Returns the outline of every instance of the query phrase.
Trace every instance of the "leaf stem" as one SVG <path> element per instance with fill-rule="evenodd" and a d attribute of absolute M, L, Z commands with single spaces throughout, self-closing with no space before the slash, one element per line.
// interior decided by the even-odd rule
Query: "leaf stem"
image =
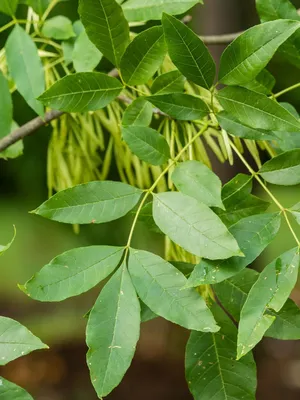
<path fill-rule="evenodd" d="M 289 92 L 298 88 L 300 88 L 300 82 L 298 83 L 293 85 L 281 91 L 276 94 L 273 95 L 273 99 L 274 97 L 275 99 Z"/>
<path fill-rule="evenodd" d="M 57 4 L 58 2 L 58 0 L 52 0 L 52 2 L 51 2 L 46 10 L 42 16 L 41 21 L 41 22 L 45 22 L 45 21 L 52 10 Z"/>
<path fill-rule="evenodd" d="M 1 33 L 7 29 L 8 29 L 16 24 L 25 24 L 29 21 L 27 20 L 20 20 L 14 19 L 12 20 L 8 23 L 5 25 L 1 27 L 0 28 L 0 33 Z"/>
<path fill-rule="evenodd" d="M 176 164 L 184 152 L 188 150 L 192 143 L 196 141 L 207 129 L 208 127 L 208 123 L 203 126 L 203 127 L 196 135 L 191 138 L 191 139 L 182 149 L 172 161 L 161 173 L 150 188 L 149 189 L 145 191 L 145 194 L 139 206 L 132 224 L 131 230 L 130 231 L 126 248 L 125 259 L 128 252 L 128 250 L 131 244 L 134 232 L 139 216 L 140 213 L 145 203 L 148 198 L 153 192 L 157 186 L 161 178 L 163 178 L 166 173 Z"/>
<path fill-rule="evenodd" d="M 287 211 L 281 204 L 278 200 L 267 187 L 262 180 L 258 175 L 252 168 L 237 148 L 232 142 L 230 139 L 230 145 L 231 147 L 242 162 L 246 167 L 248 170 L 270 197 L 280 210 L 282 214 L 283 214 L 289 228 L 298 246 L 299 248 L 300 246 L 300 242 L 291 224 L 287 214 Z"/>

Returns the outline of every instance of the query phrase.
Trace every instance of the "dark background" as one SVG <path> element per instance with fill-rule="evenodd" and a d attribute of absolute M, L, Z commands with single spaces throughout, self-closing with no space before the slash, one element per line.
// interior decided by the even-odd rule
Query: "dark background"
<path fill-rule="evenodd" d="M 11 363 L 0 371 L 1 375 L 21 385 L 30 391 L 36 400 L 97 400 L 91 384 L 85 359 L 86 348 L 84 338 L 86 321 L 83 317 L 93 304 L 99 292 L 99 287 L 85 295 L 59 303 L 38 303 L 27 298 L 17 287 L 17 283 L 23 283 L 34 273 L 58 254 L 71 248 L 95 244 L 124 244 L 128 235 L 130 217 L 107 225 L 83 227 L 79 235 L 75 235 L 71 227 L 44 220 L 28 213 L 47 198 L 46 177 L 46 163 L 47 145 L 51 132 L 50 128 L 45 128 L 25 140 L 25 156 L 13 161 L 0 161 L 0 244 L 7 243 L 12 234 L 14 223 L 17 228 L 17 238 L 12 248 L 0 258 L 0 314 L 20 321 L 50 346 L 51 350 L 33 353 Z M 186 330 L 160 319 L 143 324 L 141 337 L 133 363 L 121 385 L 107 398 L 122 400 L 167 400 L 191 400 L 184 378 L 184 349 L 189 334 Z M 257 399 L 295 400 L 300 398 L 300 344 L 296 342 L 283 342 L 267 339 L 254 351 L 258 365 L 259 386 Z M 199 7 L 194 11 L 193 28 L 201 34 L 211 34 L 235 32 L 251 26 L 258 21 L 255 10 L 254 1 L 228 0 L 207 0 L 205 6 Z M 260 269 L 273 258 L 294 245 L 287 229 L 283 226 L 279 236 L 254 266 Z M 278 90 L 299 80 L 299 72 L 292 67 L 284 65 L 278 59 L 269 66 L 277 79 Z M 159 252 L 163 249 L 160 237 L 149 234 L 139 223 L 134 246 Z M 14 98 L 16 120 L 20 125 L 35 116 L 17 93 Z M 273 187 L 274 191 L 285 205 L 289 206 L 299 201 L 300 188 L 291 187 L 283 190 Z M 214 169 L 225 182 L 239 171 L 244 171 L 238 162 L 234 168 L 215 163 Z M 58 6 L 55 11 L 76 20 L 76 1 L 71 0 Z M 284 99 L 300 106 L 299 91 L 291 94 Z M 222 51 L 222 45 L 211 49 L 217 62 Z M 300 288 L 296 288 L 292 297 L 300 304 Z M 6 39 L 6 34 L 0 34 L 1 49 Z M 0 26 L 6 22 L 6 17 L 0 15 Z M 300 1 L 295 2 L 296 7 L 300 7 Z"/>

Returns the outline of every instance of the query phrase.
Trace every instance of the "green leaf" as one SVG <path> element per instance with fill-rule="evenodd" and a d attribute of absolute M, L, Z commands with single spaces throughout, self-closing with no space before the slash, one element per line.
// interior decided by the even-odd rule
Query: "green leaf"
<path fill-rule="evenodd" d="M 49 6 L 51 2 L 51 0 L 19 0 L 19 3 L 27 4 L 28 6 L 32 7 L 35 12 L 41 16 L 43 15 Z M 57 3 L 62 2 L 69 1 L 67 0 L 57 0 Z"/>
<path fill-rule="evenodd" d="M 252 286 L 258 279 L 259 275 L 256 271 L 249 269 L 245 269 L 235 276 L 216 285 L 214 285 L 214 290 L 219 299 L 229 313 L 238 321 L 240 317 L 240 313 Z M 300 309 L 292 300 L 288 299 L 282 309 L 277 313 L 271 310 L 265 311 L 269 314 L 276 317 L 274 322 L 264 335 L 270 337 L 282 340 L 298 340 L 300 337 Z"/>
<path fill-rule="evenodd" d="M 66 17 L 60 15 L 46 20 L 44 24 L 42 29 L 42 33 L 45 37 L 52 38 L 58 40 L 66 40 L 68 39 L 76 36 L 74 30 L 73 31 L 72 21 Z"/>
<path fill-rule="evenodd" d="M 70 112 L 78 112 L 95 111 L 105 107 L 115 99 L 119 95 L 123 88 L 120 82 L 115 78 L 102 73 L 94 72 L 83 72 L 66 76 L 57 82 L 39 97 L 39 98 L 45 105 L 55 109 Z"/>
<path fill-rule="evenodd" d="M 8 244 L 3 246 L 4 245 L 0 245 L 0 256 L 6 251 L 10 248 L 15 239 L 16 235 L 16 229 L 14 225 L 14 235 L 12 239 Z"/>
<path fill-rule="evenodd" d="M 191 392 L 195 399 L 208 400 L 212 399 L 225 400 L 254 400 L 255 396 L 257 380 L 256 377 L 256 365 L 251 353 L 241 360 L 235 361 L 236 350 L 237 330 L 231 321 L 220 308 L 214 307 L 213 311 L 217 321 L 221 325 L 221 330 L 216 333 L 208 333 L 192 332 L 186 348 L 185 364 L 186 368 L 186 378 Z"/>
<path fill-rule="evenodd" d="M 99 397 L 101 398 L 107 395 L 119 384 L 130 365 L 135 352 L 136 345 L 139 338 L 140 330 L 140 305 L 125 264 L 124 263 L 104 287 L 93 308 L 90 314 L 87 327 L 86 339 L 89 350 L 87 354 L 87 362 L 90 370 L 92 382 Z"/>
<path fill-rule="evenodd" d="M 270 21 L 280 19 L 285 19 L 300 20 L 300 16 L 298 15 L 297 10 L 292 3 L 288 0 L 257 0 L 256 5 L 258 13 L 262 22 Z M 279 52 L 285 59 L 299 68 L 300 68 L 300 31 L 298 30 L 279 48 Z"/>
<path fill-rule="evenodd" d="M 209 259 L 223 259 L 235 256 L 243 256 L 236 241 L 218 217 L 204 204 L 200 203 L 193 198 L 177 192 L 168 192 L 155 195 L 153 207 L 153 216 L 156 223 L 161 230 L 173 241 L 186 250 L 200 257 L 205 257 Z"/>
<path fill-rule="evenodd" d="M 120 66 L 121 68 L 121 74 L 124 81 L 129 85 L 138 85 L 146 83 L 157 71 L 163 62 L 167 52 L 164 36 L 163 28 L 159 26 L 154 26 L 144 31 L 135 37 L 131 43 L 128 46 L 121 60 Z"/>
<path fill-rule="evenodd" d="M 184 194 L 193 197 L 200 202 L 205 204 L 208 206 L 212 206 L 224 208 L 221 198 L 221 194 L 222 184 L 218 176 L 213 173 L 206 165 L 199 161 L 188 161 L 181 163 L 177 166 L 172 175 L 172 180 L 177 188 L 179 190 Z"/>
<path fill-rule="evenodd" d="M 283 107 L 293 115 L 294 115 L 296 119 L 300 119 L 300 116 L 297 110 L 292 104 L 285 102 L 280 102 L 279 104 Z"/>
<path fill-rule="evenodd" d="M 225 111 L 221 111 L 221 112 L 217 114 L 217 119 L 221 127 L 230 134 L 234 136 L 243 138 L 257 141 L 258 140 L 277 140 L 275 133 L 263 131 L 258 129 L 254 129 L 243 124 L 235 117 L 229 113 Z"/>
<path fill-rule="evenodd" d="M 170 261 L 170 263 L 186 277 L 190 275 L 193 270 L 195 266 L 194 264 L 178 261 Z"/>
<path fill-rule="evenodd" d="M 90 72 L 94 70 L 102 59 L 102 54 L 97 48 L 90 40 L 84 30 L 78 37 L 75 42 L 73 51 L 72 55 L 72 59 L 74 66 L 76 72 Z"/>
<path fill-rule="evenodd" d="M 9 71 L 15 83 L 18 90 L 30 107 L 40 115 L 44 115 L 44 108 L 41 102 L 36 99 L 45 89 L 45 80 L 43 66 L 36 46 L 31 37 L 17 24 L 9 36 L 5 46 L 7 63 Z"/>
<path fill-rule="evenodd" d="M 298 224 L 300 225 L 300 202 L 298 203 L 291 208 L 290 211 L 295 218 Z"/>
<path fill-rule="evenodd" d="M 216 71 L 216 67 L 213 59 L 207 48 L 199 37 L 190 29 L 184 24 L 170 15 L 164 14 L 163 19 L 162 20 L 169 54 L 173 62 L 180 72 L 189 80 L 207 89 L 211 87 L 214 81 Z"/>
<path fill-rule="evenodd" d="M 286 301 L 289 297 L 297 282 L 300 259 L 299 254 L 299 248 L 294 249 L 290 250 L 285 253 L 277 258 L 270 269 L 270 274 L 273 269 L 276 275 L 276 289 L 273 293 L 272 298 L 267 307 L 270 308 L 277 312 L 279 312 L 284 305 Z"/>
<path fill-rule="evenodd" d="M 272 241 L 276 236 L 279 230 L 281 222 L 281 217 L 279 213 L 273 213 L 271 214 L 266 214 L 250 216 L 241 220 L 229 228 L 230 233 L 236 238 L 240 248 L 246 257 L 233 257 L 226 260 L 219 260 L 215 261 L 203 260 L 196 266 L 188 281 L 187 287 L 194 287 L 205 284 L 215 284 L 231 277 L 235 275 L 252 263 Z"/>
<path fill-rule="evenodd" d="M 180 120 L 189 121 L 201 119 L 206 116 L 209 112 L 207 105 L 198 97 L 192 95 L 179 93 L 171 93 L 173 94 L 154 95 L 147 97 L 148 100 L 162 111 L 169 115 L 173 118 Z"/>
<path fill-rule="evenodd" d="M 128 126 L 122 128 L 122 132 L 123 138 L 128 145 L 132 152 L 136 155 L 142 160 L 150 164 L 155 165 L 161 165 L 165 163 L 169 160 L 170 156 L 170 151 L 169 146 L 165 138 L 158 132 L 152 129 L 147 127 L 135 126 Z"/>
<path fill-rule="evenodd" d="M 129 271 L 134 285 L 142 301 L 156 314 L 170 321 L 189 329 L 207 332 L 213 332 L 218 331 L 218 327 L 215 323 L 214 319 L 205 302 L 195 289 L 181 290 L 186 282 L 186 278 L 174 267 L 169 263 L 158 256 L 145 251 L 135 250 L 131 249 L 129 259 Z"/>
<path fill-rule="evenodd" d="M 289 298 L 286 303 L 281 310 L 277 313 L 270 311 L 266 311 L 272 315 L 277 317 L 274 322 L 264 335 L 270 337 L 281 340 L 300 340 L 300 310 L 298 306 Z"/>
<path fill-rule="evenodd" d="M 202 0 L 127 0 L 123 5 L 123 9 L 126 17 L 128 21 L 133 22 L 145 21 L 152 20 L 161 20 L 163 13 L 167 13 L 175 15 L 183 14 L 197 4 L 203 4 Z"/>
<path fill-rule="evenodd" d="M 9 84 L 7 80 L 4 76 L 0 70 L 0 91 L 1 95 L 0 104 L 0 138 L 3 138 L 11 132 L 11 127 L 13 120 L 13 105 L 9 87 Z"/>
<path fill-rule="evenodd" d="M 8 381 L 1 377 L 0 378 L 0 396 L 1 400 L 13 400 L 11 399 L 20 400 L 33 400 L 32 396 L 28 393 L 22 388 Z"/>
<path fill-rule="evenodd" d="M 284 152 L 286 151 L 293 150 L 296 148 L 300 148 L 300 137 L 299 132 L 274 132 L 275 137 L 274 139 L 279 149 Z"/>
<path fill-rule="evenodd" d="M 65 65 L 67 66 L 73 62 L 73 58 L 74 44 L 72 39 L 66 41 L 63 41 L 61 44 L 64 61 Z"/>
<path fill-rule="evenodd" d="M 140 300 L 141 312 L 141 322 L 147 322 L 154 319 L 158 317 L 154 312 L 150 310 L 150 309 L 146 304 L 141 301 Z"/>
<path fill-rule="evenodd" d="M 49 347 L 43 343 L 26 328 L 16 321 L 9 318 L 4 317 L 0 317 L 0 355 L 1 353 L 0 362 L 0 366 L 3 366 L 16 359 L 22 356 L 30 353 L 35 350 L 42 349 L 46 349 Z"/>
<path fill-rule="evenodd" d="M 256 76 L 256 78 L 251 81 L 247 83 L 243 84 L 243 87 L 256 92 L 264 94 L 269 95 L 271 94 L 276 82 L 275 78 L 274 77 L 268 70 L 264 69 Z"/>
<path fill-rule="evenodd" d="M 283 153 L 276 157 L 265 163 L 262 167 L 259 172 L 262 177 L 268 182 L 274 184 L 286 186 L 292 185 L 296 185 L 300 183 L 300 149 L 296 149 Z"/>
<path fill-rule="evenodd" d="M 219 78 L 222 83 L 230 85 L 240 85 L 252 81 L 267 65 L 277 50 L 300 26 L 300 22 L 288 20 L 276 20 L 252 27 L 242 34 L 229 45 L 224 52 L 221 58 Z"/>
<path fill-rule="evenodd" d="M 127 21 L 124 16 L 121 6 L 114 0 L 80 0 L 79 5 L 79 13 L 83 24 L 90 39 L 106 58 L 116 66 L 120 66 L 120 61 L 130 40 L 129 35 L 129 26 Z"/>
<path fill-rule="evenodd" d="M 78 248 L 68 251 L 58 256 L 45 266 L 27 282 L 24 286 L 20 287 L 30 298 L 41 301 L 48 302 L 61 301 L 71 297 L 76 296 L 89 290 L 95 286 L 113 272 L 120 262 L 123 254 L 124 248 L 107 246 L 89 246 L 91 247 Z"/>
<path fill-rule="evenodd" d="M 239 321 L 240 317 L 240 313 L 243 306 L 252 287 L 259 277 L 259 273 L 251 269 L 246 268 L 234 276 L 229 279 L 223 281 L 213 286 L 215 293 L 220 301 L 236 321 Z"/>
<path fill-rule="evenodd" d="M 270 205 L 270 203 L 255 196 L 251 195 L 252 187 L 252 177 L 243 174 L 239 174 L 225 185 L 222 190 L 222 197 L 224 206 L 226 211 L 219 209 L 215 209 L 216 214 L 220 217 L 227 227 L 229 227 L 236 223 L 240 220 L 247 217 L 265 212 Z"/>
<path fill-rule="evenodd" d="M 287 19 L 296 20 L 300 19 L 296 9 L 293 5 L 289 0 L 256 0 L 256 7 L 259 15 L 262 22 L 265 22 L 275 20 L 282 18 Z"/>
<path fill-rule="evenodd" d="M 151 104 L 143 97 L 138 97 L 128 106 L 123 115 L 122 122 L 123 126 L 129 125 L 134 126 L 143 126 L 147 127 L 151 124 L 153 113 L 153 108 Z"/>
<path fill-rule="evenodd" d="M 300 130 L 300 123 L 291 113 L 274 101 L 262 94 L 240 87 L 227 87 L 219 92 L 217 97 L 221 105 L 226 111 L 234 116 L 243 124 L 250 126 L 254 129 L 261 129 L 269 131 L 274 131 L 295 132 Z"/>
<path fill-rule="evenodd" d="M 184 91 L 185 78 L 184 77 L 179 71 L 175 70 L 160 75 L 155 79 L 151 88 L 152 93 L 155 94 L 163 94 L 174 93 L 179 92 L 179 93 Z"/>
<path fill-rule="evenodd" d="M 240 358 L 253 348 L 262 338 L 265 333 L 274 321 L 276 316 L 266 313 L 267 308 L 271 308 L 278 312 L 284 305 L 297 281 L 299 262 L 299 256 L 298 249 L 292 249 L 277 258 L 264 269 L 251 289 L 241 312 L 239 327 L 238 342 L 238 350 L 237 357 Z"/>
<path fill-rule="evenodd" d="M 127 214 L 138 202 L 143 192 L 136 188 L 121 182 L 105 181 L 97 181 L 76 186 L 59 192 L 41 205 L 33 213 L 52 220 L 65 223 L 76 224 L 104 223 L 118 219 Z"/>
<path fill-rule="evenodd" d="M 0 5 L 0 12 L 2 12 L 10 16 L 14 16 L 16 12 L 19 0 L 1 0 Z"/>

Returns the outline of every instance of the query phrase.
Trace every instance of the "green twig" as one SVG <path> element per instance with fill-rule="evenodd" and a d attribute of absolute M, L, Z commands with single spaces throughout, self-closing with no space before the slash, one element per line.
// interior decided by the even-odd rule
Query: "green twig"
<path fill-rule="evenodd" d="M 283 214 L 289 228 L 298 246 L 299 248 L 300 246 L 300 242 L 289 220 L 287 213 L 287 211 L 281 204 L 278 200 L 267 187 L 262 180 L 258 175 L 252 168 L 233 143 L 230 140 L 230 145 L 236 154 L 240 159 L 252 175 L 266 192 L 277 206 L 280 210 L 282 214 Z"/>

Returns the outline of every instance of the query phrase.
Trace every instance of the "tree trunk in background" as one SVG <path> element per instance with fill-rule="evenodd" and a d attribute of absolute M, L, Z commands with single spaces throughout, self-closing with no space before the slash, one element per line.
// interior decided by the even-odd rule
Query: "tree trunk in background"
<path fill-rule="evenodd" d="M 255 0 L 241 2 L 241 0 L 210 0 L 205 2 L 205 6 L 199 6 L 195 20 L 194 29 L 200 34 L 207 34 L 209 35 L 230 33 L 240 31 L 249 27 L 257 21 L 257 17 L 255 11 Z M 210 49 L 216 61 L 220 60 L 220 56 L 226 46 L 221 45 L 219 46 L 212 46 Z"/>

